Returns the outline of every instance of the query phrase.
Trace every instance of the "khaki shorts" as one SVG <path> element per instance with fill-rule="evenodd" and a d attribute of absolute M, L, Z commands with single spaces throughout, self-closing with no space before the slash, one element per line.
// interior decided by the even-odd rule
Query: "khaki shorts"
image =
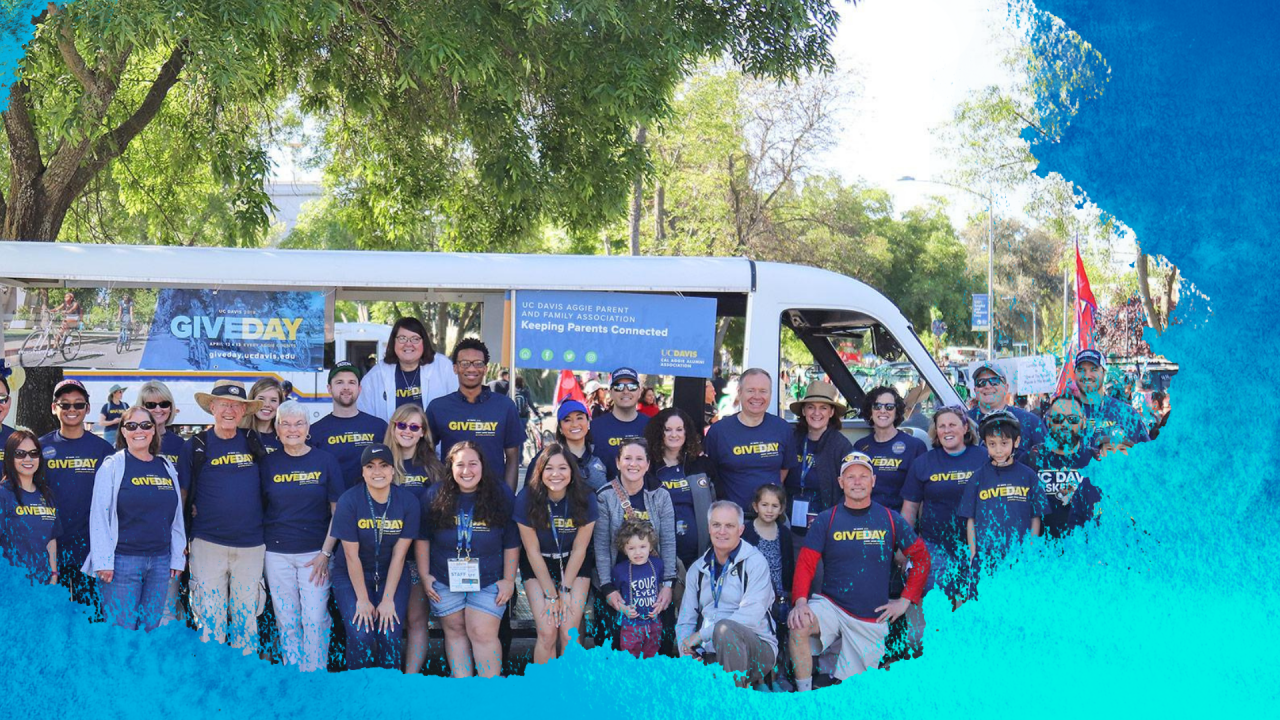
<path fill-rule="evenodd" d="M 843 680 L 871 668 L 877 667 L 885 652 L 885 642 L 889 628 L 888 623 L 868 622 L 851 616 L 822 595 L 814 595 L 809 603 L 809 608 L 818 621 L 820 633 L 816 639 L 820 644 L 819 652 L 836 642 L 840 641 L 840 650 L 832 675 L 839 680 Z"/>

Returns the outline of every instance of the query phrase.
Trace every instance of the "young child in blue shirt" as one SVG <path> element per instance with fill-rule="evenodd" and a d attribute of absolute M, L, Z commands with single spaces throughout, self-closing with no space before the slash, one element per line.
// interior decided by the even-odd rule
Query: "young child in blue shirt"
<path fill-rule="evenodd" d="M 663 566 L 661 558 L 650 553 L 658 548 L 658 539 L 653 528 L 647 521 L 627 522 L 619 531 L 615 543 L 627 559 L 614 566 L 611 579 L 622 596 L 620 643 L 621 649 L 631 653 L 636 657 L 651 658 L 657 654 L 662 634 L 662 623 L 654 607 L 662 586 Z"/>

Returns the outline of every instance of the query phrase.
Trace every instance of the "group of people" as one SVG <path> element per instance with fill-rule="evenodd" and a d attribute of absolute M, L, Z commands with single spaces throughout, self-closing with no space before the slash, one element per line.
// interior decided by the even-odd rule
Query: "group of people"
<path fill-rule="evenodd" d="M 1058 536 L 1094 520 L 1099 495 L 1081 471 L 1100 450 L 1145 440 L 1146 429 L 1089 384 L 1102 360 L 1086 351 L 1075 359 L 1082 392 L 1055 397 L 1044 422 L 1007 406 L 1007 380 L 997 365 L 976 372 L 979 408 L 942 407 L 932 417 L 928 444 L 903 429 L 904 400 L 890 386 L 871 389 L 860 412 L 871 432 L 852 445 L 840 430 L 847 408 L 832 385 L 815 381 L 793 405 L 794 425 L 769 412 L 774 384 L 767 370 L 749 368 L 738 377 L 738 411 L 702 431 L 677 407 L 644 414 L 639 373 L 623 366 L 610 375 L 604 412 L 570 399 L 556 409 L 555 442 L 544 447 L 517 483 L 524 428 L 515 402 L 483 383 L 491 358 L 483 342 L 467 337 L 444 359 L 415 318 L 402 318 L 393 327 L 385 358 L 367 373 L 343 361 L 327 374 L 333 410 L 315 423 L 277 380 L 220 381 L 196 399 L 214 422 L 185 442 L 173 432 L 174 397 L 161 382 L 147 382 L 121 416 L 115 446 L 85 431 L 89 392 L 74 379 L 56 385 L 52 407 L 59 429 L 42 437 L 0 426 L 4 479 L 0 487 L 0 534 L 6 556 L 39 582 L 58 582 L 120 627 L 154 629 L 186 607 L 204 639 L 258 652 L 259 620 L 268 604 L 282 660 L 305 671 L 326 668 L 332 630 L 348 668 L 381 667 L 419 673 L 426 659 L 428 618 L 434 614 L 444 631 L 446 660 L 455 678 L 502 672 L 516 581 L 522 582 L 537 627 L 533 662 L 545 663 L 586 638 L 649 658 L 658 653 L 697 656 L 739 674 L 741 684 L 811 689 L 815 662 L 837 680 L 921 651 L 923 595 L 937 586 L 957 605 L 975 596 L 978 571 L 994 567 L 1026 534 Z M 9 407 L 8 383 L 0 377 L 0 421 Z"/>

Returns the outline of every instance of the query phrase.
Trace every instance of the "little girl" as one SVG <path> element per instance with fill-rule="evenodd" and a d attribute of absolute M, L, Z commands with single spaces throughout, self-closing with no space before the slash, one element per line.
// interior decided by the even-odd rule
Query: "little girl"
<path fill-rule="evenodd" d="M 786 647 L 787 637 L 787 618 L 790 611 L 790 593 L 794 571 L 793 534 L 778 522 L 782 514 L 786 496 L 783 488 L 775 484 L 767 484 L 758 488 L 753 499 L 753 509 L 757 517 L 744 528 L 743 539 L 758 549 L 768 562 L 776 599 L 771 610 L 780 647 Z M 779 657 L 779 669 L 783 668 L 787 658 L 785 653 Z M 775 677 L 782 678 L 785 673 L 778 673 Z"/>
<path fill-rule="evenodd" d="M 628 521 L 618 532 L 615 545 L 626 556 L 626 560 L 615 565 L 612 571 L 612 581 L 622 596 L 620 647 L 637 657 L 652 658 L 657 654 L 662 634 L 662 623 L 654 609 L 663 576 L 663 565 L 660 557 L 649 554 L 657 548 L 658 539 L 651 525 L 645 521 Z"/>

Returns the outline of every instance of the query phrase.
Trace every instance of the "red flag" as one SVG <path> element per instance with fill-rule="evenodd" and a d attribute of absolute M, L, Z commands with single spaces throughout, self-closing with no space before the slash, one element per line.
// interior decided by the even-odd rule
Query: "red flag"
<path fill-rule="evenodd" d="M 573 399 L 586 404 L 586 400 L 581 387 L 577 379 L 570 370 L 562 370 L 557 383 L 555 401 L 555 405 L 558 406 L 566 399 Z"/>
<path fill-rule="evenodd" d="M 1077 332 L 1065 357 L 1063 370 L 1058 383 L 1057 393 L 1061 394 L 1069 388 L 1076 389 L 1077 383 L 1074 368 L 1074 357 L 1080 350 L 1095 348 L 1096 344 L 1095 336 L 1097 305 L 1082 260 L 1077 239 L 1075 247 L 1076 253 L 1076 299 L 1075 316 Z"/>

